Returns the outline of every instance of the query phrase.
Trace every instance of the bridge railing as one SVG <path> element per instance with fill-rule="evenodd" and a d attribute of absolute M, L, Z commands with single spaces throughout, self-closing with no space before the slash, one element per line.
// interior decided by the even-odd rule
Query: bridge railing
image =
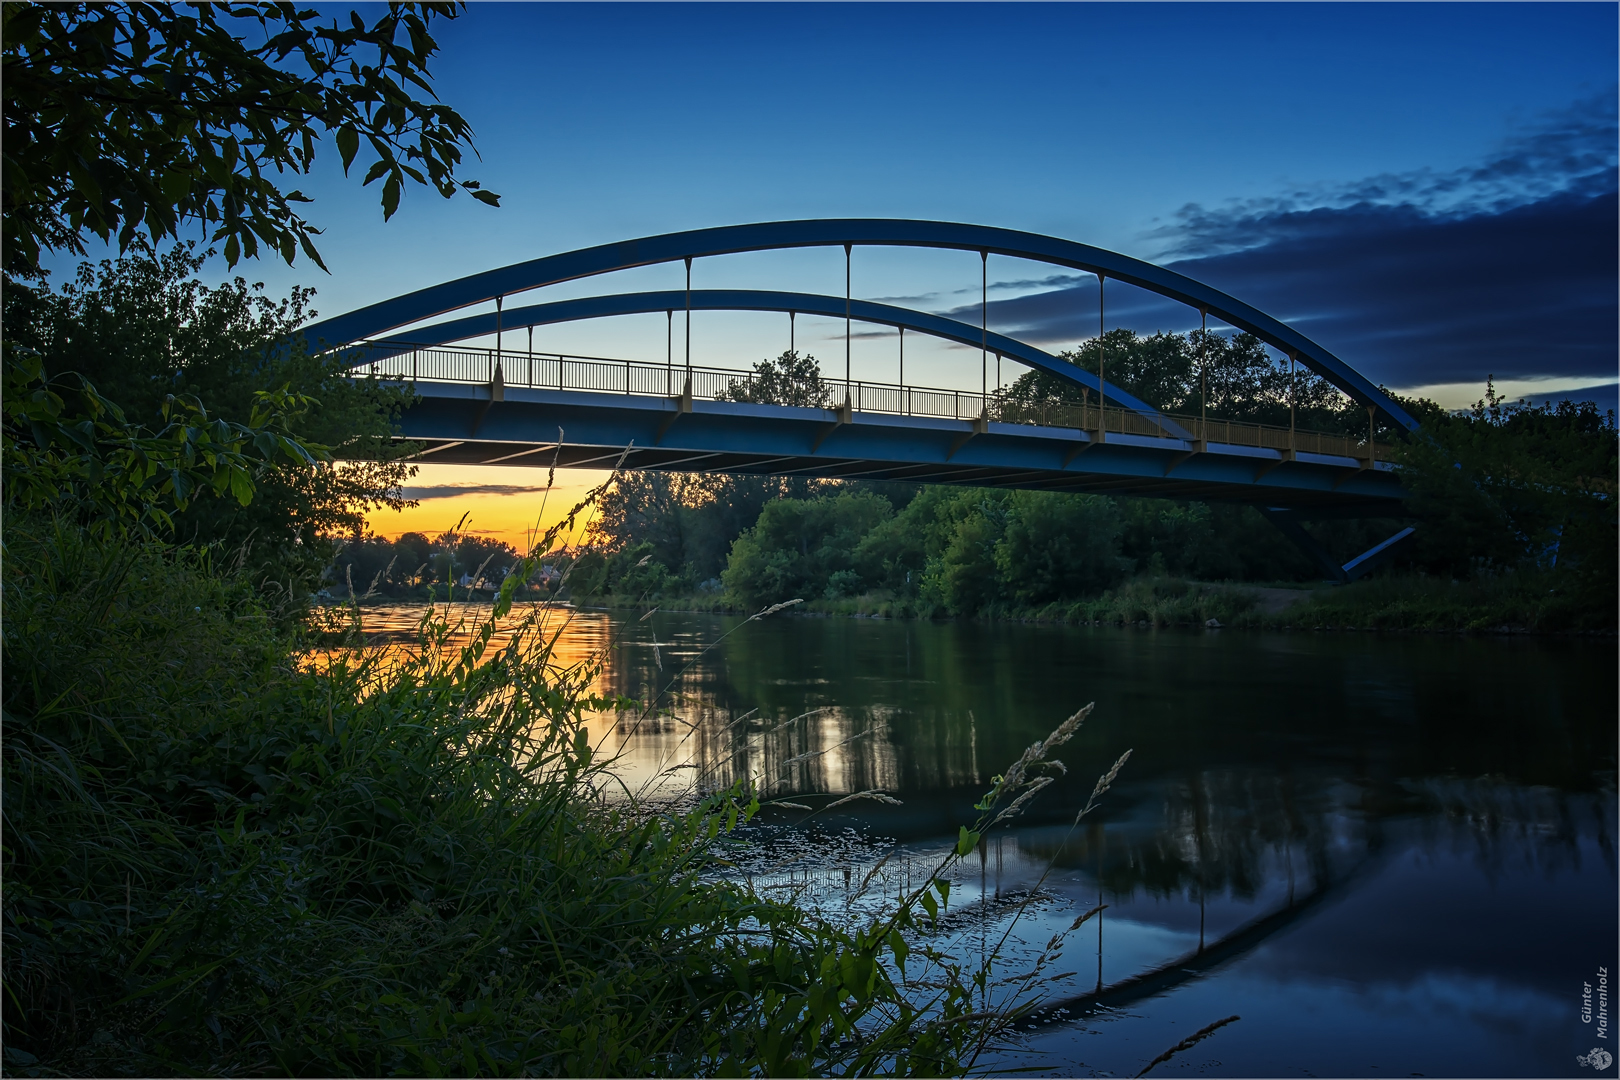
<path fill-rule="evenodd" d="M 348 355 L 354 368 L 385 379 L 444 381 L 490 385 L 499 371 L 504 385 L 635 395 L 676 397 L 685 391 L 688 368 L 678 365 L 565 354 L 376 342 L 349 347 Z M 792 385 L 789 403 L 830 407 L 849 401 L 855 411 L 969 420 L 983 416 L 1005 422 L 1151 437 L 1165 437 L 1171 433 L 1150 415 L 1120 408 L 1085 405 L 1026 403 L 1005 400 L 1004 395 L 823 377 L 815 382 Z M 1369 456 L 1367 438 L 1168 413 L 1161 416 L 1205 442 L 1376 460 L 1388 459 L 1389 445 L 1374 443 Z M 692 397 L 710 400 L 758 401 L 762 387 L 757 372 L 694 365 L 690 370 Z"/>
<path fill-rule="evenodd" d="M 1256 423 L 1217 419 L 1167 412 L 1159 415 L 1190 433 L 1192 437 L 1212 444 L 1244 446 L 1364 459 L 1368 458 L 1368 438 Z M 1142 413 L 1110 407 L 1100 410 L 1095 406 L 1039 405 L 1004 402 L 999 411 L 992 405 L 991 418 L 1011 422 L 1074 428 L 1093 432 L 1101 426 L 1104 432 L 1162 437 L 1164 430 Z M 1372 460 L 1388 460 L 1390 444 L 1373 443 Z"/>

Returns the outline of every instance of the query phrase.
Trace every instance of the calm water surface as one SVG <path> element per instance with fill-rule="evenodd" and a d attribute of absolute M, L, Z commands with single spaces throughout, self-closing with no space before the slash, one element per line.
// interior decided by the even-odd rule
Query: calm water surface
<path fill-rule="evenodd" d="M 1236 1014 L 1242 1018 L 1152 1071 L 1152 1076 L 1592 1076 L 1576 1057 L 1598 1047 L 1620 1056 L 1613 1027 L 1600 1039 L 1596 992 L 1601 968 L 1613 979 L 1617 960 L 1616 791 L 1617 662 L 1613 641 L 1149 631 L 782 617 L 743 626 L 733 617 L 579 611 L 569 618 L 562 653 L 606 652 L 601 688 L 645 699 L 664 693 L 665 716 L 598 720 L 600 736 L 623 752 L 625 775 L 649 787 L 750 775 L 772 795 L 818 807 L 836 796 L 877 788 L 903 801 L 898 807 L 863 801 L 827 813 L 775 812 L 805 840 L 765 877 L 829 909 L 844 901 L 844 868 L 860 875 L 897 844 L 872 891 L 892 893 L 975 817 L 971 803 L 1024 748 L 1088 701 L 1097 710 L 1061 755 L 1070 772 L 963 869 L 952 898 L 965 948 L 991 947 L 1018 901 L 1039 885 L 1015 939 L 1025 955 L 1101 900 L 1107 910 L 1072 936 L 1043 990 L 1048 1008 L 987 1065 L 1064 1076 L 1134 1076 L 1159 1053 L 1208 1023 Z M 1071 827 L 1097 776 L 1128 748 L 1135 752 L 1099 811 Z M 1582 1022 L 1584 985 L 1593 985 L 1592 1021 Z"/>

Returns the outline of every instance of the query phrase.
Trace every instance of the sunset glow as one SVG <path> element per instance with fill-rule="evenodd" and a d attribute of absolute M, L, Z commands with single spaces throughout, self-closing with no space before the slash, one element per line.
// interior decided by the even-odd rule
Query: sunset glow
<path fill-rule="evenodd" d="M 557 470 L 551 491 L 546 490 L 546 469 L 491 466 L 438 465 L 424 463 L 404 492 L 419 505 L 401 511 L 373 510 L 366 519 L 376 535 L 393 540 L 411 531 L 433 538 L 461 523 L 461 531 L 502 541 L 521 551 L 527 551 L 534 537 L 565 517 L 592 487 L 606 479 L 610 473 L 600 470 Z M 573 543 L 582 540 L 589 515 L 581 515 L 573 531 L 558 541 Z"/>

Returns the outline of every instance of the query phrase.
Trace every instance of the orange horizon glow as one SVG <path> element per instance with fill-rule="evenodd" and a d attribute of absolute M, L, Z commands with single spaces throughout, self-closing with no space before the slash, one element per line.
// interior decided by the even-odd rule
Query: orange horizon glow
<path fill-rule="evenodd" d="M 610 473 L 605 470 L 557 469 L 550 493 L 545 490 L 547 470 L 536 468 L 450 465 L 422 463 L 415 478 L 406 485 L 406 495 L 417 500 L 419 505 L 399 511 L 376 509 L 367 514 L 366 522 L 375 535 L 394 541 L 405 533 L 418 532 L 432 539 L 462 522 L 460 532 L 506 542 L 520 552 L 527 552 L 535 538 L 566 517 L 591 488 L 606 480 Z M 581 512 L 572 531 L 555 539 L 555 545 L 581 543 L 593 512 Z"/>

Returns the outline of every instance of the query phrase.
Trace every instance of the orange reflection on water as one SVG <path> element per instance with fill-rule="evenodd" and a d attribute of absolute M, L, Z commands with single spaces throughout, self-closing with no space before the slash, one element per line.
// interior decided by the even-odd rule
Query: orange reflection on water
<path fill-rule="evenodd" d="M 460 602 L 434 607 L 421 604 L 391 604 L 362 607 L 359 611 L 362 645 L 313 648 L 300 657 L 302 665 L 320 671 L 336 657 L 372 659 L 387 671 L 420 653 L 422 621 L 430 615 L 443 618 L 449 628 L 443 647 L 457 650 L 472 644 L 491 615 L 490 603 Z M 530 615 L 541 640 L 554 639 L 550 660 L 555 667 L 566 670 L 595 661 L 607 645 L 611 627 L 605 613 L 583 612 L 568 605 L 539 602 L 513 604 L 512 612 L 497 625 L 478 663 L 484 664 L 521 634 Z M 333 608 L 316 616 L 330 621 L 326 628 L 339 629 L 349 624 L 351 610 Z"/>
<path fill-rule="evenodd" d="M 667 710 L 642 708 L 624 711 L 592 709 L 584 714 L 586 729 L 598 755 L 613 758 L 613 772 L 632 792 L 671 795 L 714 771 L 694 761 L 694 755 L 707 741 L 693 735 L 707 725 L 673 717 Z M 637 626 L 599 611 L 584 611 L 565 604 L 519 603 L 496 626 L 477 663 L 484 664 L 526 632 L 531 642 L 550 642 L 547 665 L 560 673 L 594 669 L 585 691 L 610 695 L 625 684 L 617 668 L 623 663 L 618 640 Z M 442 617 L 449 628 L 441 647 L 447 651 L 462 649 L 476 641 L 492 612 L 489 603 L 462 602 L 431 609 L 423 604 L 389 604 L 362 607 L 359 612 L 362 644 L 311 649 L 300 657 L 301 666 L 319 672 L 338 659 L 369 660 L 383 676 L 418 657 L 424 647 L 421 628 L 427 616 Z M 346 625 L 353 612 L 332 608 L 321 614 L 333 629 Z"/>
<path fill-rule="evenodd" d="M 586 690 L 605 696 L 624 695 L 652 703 L 624 710 L 589 711 L 584 716 L 586 730 L 599 758 L 612 758 L 612 773 L 630 792 L 672 799 L 697 789 L 715 789 L 746 777 L 766 797 L 784 797 L 812 791 L 834 796 L 875 789 L 894 790 L 900 783 L 898 760 L 888 729 L 897 709 L 888 704 L 851 707 L 826 701 L 812 708 L 759 708 L 759 688 L 735 705 L 727 687 L 733 662 L 757 663 L 749 653 L 737 651 L 749 632 L 728 639 L 726 623 L 712 619 L 693 625 L 683 618 L 644 619 L 630 613 L 579 609 L 566 605 L 520 604 L 496 626 L 480 663 L 512 642 L 530 615 L 543 639 L 551 642 L 549 665 L 560 672 L 592 671 Z M 316 670 L 338 657 L 367 656 L 383 674 L 418 654 L 421 647 L 419 629 L 428 608 L 418 603 L 361 608 L 362 646 L 311 651 L 303 662 Z M 460 649 L 472 642 L 490 616 L 490 604 L 458 603 L 440 609 L 451 629 L 444 648 Z"/>

